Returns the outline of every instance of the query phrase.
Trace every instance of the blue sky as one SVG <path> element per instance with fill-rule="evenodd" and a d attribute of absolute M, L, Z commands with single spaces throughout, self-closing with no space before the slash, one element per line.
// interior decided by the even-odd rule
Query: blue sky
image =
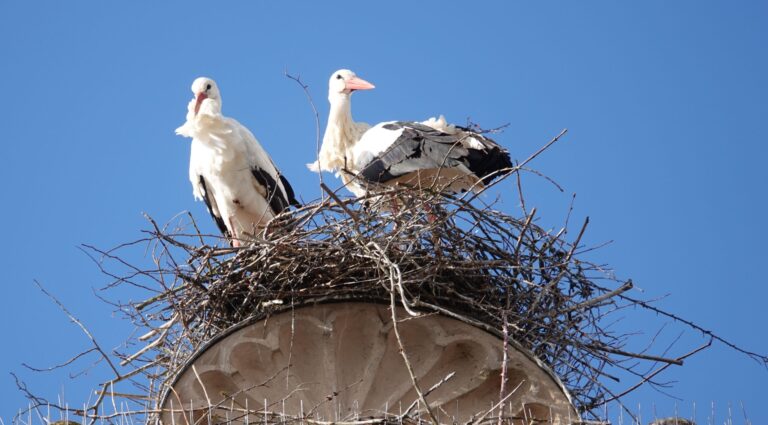
<path fill-rule="evenodd" d="M 768 353 L 764 241 L 768 238 L 764 125 L 768 118 L 768 6 L 763 2 L 668 1 L 522 2 L 361 2 L 261 1 L 208 4 L 197 2 L 46 2 L 5 0 L 0 3 L 0 128 L 0 181 L 4 182 L 0 223 L 5 223 L 0 258 L 4 295 L 0 301 L 0 417 L 7 422 L 24 402 L 8 372 L 17 371 L 34 388 L 49 396 L 62 392 L 74 403 L 88 399 L 87 389 L 105 374 L 99 367 L 73 381 L 60 372 L 42 376 L 21 370 L 21 361 L 42 367 L 61 362 L 88 345 L 88 341 L 31 283 L 37 278 L 89 326 L 105 347 L 115 347 L 133 330 L 91 293 L 108 281 L 77 247 L 84 242 L 106 248 L 140 237 L 144 211 L 162 223 L 189 209 L 210 233 L 215 230 L 201 203 L 194 203 L 187 175 L 189 141 L 172 133 L 183 121 L 193 78 L 203 75 L 216 79 L 222 92 L 224 112 L 250 127 L 306 201 L 318 196 L 317 178 L 303 166 L 315 158 L 314 120 L 302 90 L 282 74 L 286 68 L 309 84 L 325 126 L 327 79 L 336 68 L 351 68 L 378 88 L 354 96 L 353 113 L 358 121 L 421 120 L 441 113 L 461 124 L 469 117 L 486 127 L 511 124 L 497 140 L 522 160 L 566 126 L 569 135 L 532 165 L 566 187 L 562 194 L 533 176 L 525 176 L 527 203 L 540 209 L 545 227 L 561 225 L 573 193 L 577 193 L 573 220 L 592 219 L 585 241 L 592 244 L 615 241 L 592 256 L 613 266 L 620 278 L 634 278 L 636 297 L 665 297 L 660 304 L 752 350 Z M 714 401 L 718 418 L 742 402 L 753 423 L 768 423 L 766 369 L 718 345 L 665 375 L 678 383 L 668 391 L 680 401 L 647 389 L 627 398 L 628 404 L 641 406 L 645 418 L 678 410 L 690 416 L 693 402 L 702 423 Z M 651 323 L 629 314 L 624 326 L 651 331 Z M 517 212 L 517 200 L 510 182 L 502 208 Z M 684 342 L 699 341 L 690 332 Z"/>

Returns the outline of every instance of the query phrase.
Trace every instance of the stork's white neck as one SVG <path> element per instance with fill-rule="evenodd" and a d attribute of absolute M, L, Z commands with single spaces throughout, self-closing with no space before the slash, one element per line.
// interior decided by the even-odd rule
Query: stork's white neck
<path fill-rule="evenodd" d="M 345 96 L 329 97 L 330 105 L 330 110 L 327 128 L 326 129 L 326 137 L 328 134 L 328 130 L 334 127 L 340 129 L 351 128 L 353 124 L 353 121 L 351 113 L 351 97 L 348 95 Z"/>
<path fill-rule="evenodd" d="M 334 171 L 348 167 L 352 164 L 351 152 L 356 140 L 355 124 L 352 118 L 351 111 L 351 97 L 348 95 L 329 95 L 330 111 L 327 125 L 319 157 L 319 165 L 322 170 L 330 171 Z"/>

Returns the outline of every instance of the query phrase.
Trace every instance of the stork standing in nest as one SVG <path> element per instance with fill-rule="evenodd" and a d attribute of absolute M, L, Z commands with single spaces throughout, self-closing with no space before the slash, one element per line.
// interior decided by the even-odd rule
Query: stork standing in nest
<path fill-rule="evenodd" d="M 319 172 L 324 171 L 337 172 L 349 190 L 358 196 L 363 196 L 373 187 L 381 185 L 391 186 L 404 185 L 441 191 L 455 192 L 481 189 L 512 166 L 508 151 L 492 140 L 475 131 L 449 124 L 442 116 L 422 122 L 400 121 L 382 122 L 372 127 L 367 124 L 353 121 L 351 111 L 351 96 L 354 91 L 374 89 L 374 85 L 356 76 L 354 72 L 343 69 L 333 73 L 329 81 L 329 91 L 330 113 L 318 160 L 307 166 L 313 171 Z"/>
<path fill-rule="evenodd" d="M 221 94 L 215 82 L 211 78 L 200 77 L 195 80 L 191 87 L 194 97 L 189 103 L 186 122 L 176 130 L 177 134 L 192 138 L 189 177 L 192 184 L 194 197 L 205 202 L 209 212 L 220 230 L 236 247 L 260 233 L 270 220 L 291 205 L 299 206 L 290 183 L 279 171 L 270 157 L 250 131 L 236 120 L 222 115 Z"/>

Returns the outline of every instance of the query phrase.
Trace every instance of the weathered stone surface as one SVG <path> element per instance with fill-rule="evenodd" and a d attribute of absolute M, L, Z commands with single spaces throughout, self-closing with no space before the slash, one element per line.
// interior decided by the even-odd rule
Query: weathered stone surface
<path fill-rule="evenodd" d="M 266 399 L 267 411 L 334 421 L 383 416 L 385 411 L 395 415 L 405 411 L 417 398 L 397 343 L 388 306 L 362 303 L 343 303 L 311 306 L 281 313 L 266 320 L 244 325 L 230 332 L 201 352 L 179 376 L 164 401 L 163 409 L 179 411 L 182 404 L 188 418 L 201 416 L 209 403 L 222 406 L 213 413 L 223 419 L 241 418 L 235 422 L 245 422 L 242 411 L 247 407 L 250 411 L 263 412 Z M 422 391 L 427 390 L 451 373 L 456 374 L 426 397 L 441 422 L 463 422 L 482 414 L 498 402 L 503 345 L 498 338 L 463 322 L 438 315 L 426 315 L 397 323 L 407 353 Z M 506 413 L 530 420 L 532 416 L 546 424 L 566 424 L 576 420 L 577 416 L 563 387 L 549 371 L 524 350 L 510 347 L 507 391 L 517 388 L 507 402 Z M 167 413 L 162 416 L 164 423 L 185 424 L 179 413 L 173 418 Z M 250 423 L 263 422 L 263 417 L 253 413 L 249 418 Z M 398 319 L 405 319 L 405 313 L 398 309 Z"/>

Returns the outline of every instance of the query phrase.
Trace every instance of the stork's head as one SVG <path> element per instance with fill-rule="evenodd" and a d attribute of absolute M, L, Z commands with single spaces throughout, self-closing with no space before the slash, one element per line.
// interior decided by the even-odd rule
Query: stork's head
<path fill-rule="evenodd" d="M 221 103 L 221 98 L 219 90 L 216 84 L 212 79 L 205 77 L 198 77 L 192 84 L 191 89 L 195 96 L 193 112 L 196 117 L 201 109 L 209 113 L 220 113 Z"/>
<path fill-rule="evenodd" d="M 329 101 L 333 102 L 333 99 L 341 97 L 349 97 L 354 90 L 366 90 L 375 88 L 374 85 L 356 76 L 355 72 L 345 69 L 341 69 L 332 74 L 329 80 Z"/>

